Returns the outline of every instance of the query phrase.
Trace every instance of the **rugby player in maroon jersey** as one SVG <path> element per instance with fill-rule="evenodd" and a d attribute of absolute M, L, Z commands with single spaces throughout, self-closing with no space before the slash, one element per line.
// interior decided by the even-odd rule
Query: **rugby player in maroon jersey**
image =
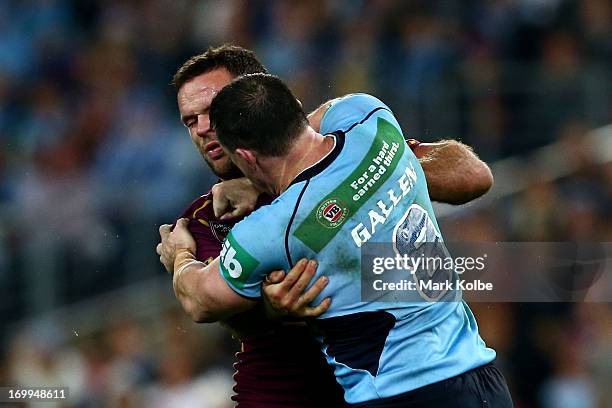
<path fill-rule="evenodd" d="M 181 120 L 188 129 L 193 142 L 211 169 L 223 182 L 193 202 L 180 217 L 189 219 L 188 226 L 197 244 L 197 259 L 206 263 L 219 255 L 222 242 L 232 226 L 250 211 L 271 201 L 272 197 L 258 194 L 223 152 L 210 125 L 208 111 L 213 97 L 235 77 L 245 74 L 267 71 L 250 51 L 235 46 L 221 46 L 189 59 L 177 72 L 174 77 Z M 268 318 L 263 302 L 256 308 L 228 319 L 224 323 L 242 343 L 242 351 L 237 354 L 234 394 L 233 398 L 239 408 L 280 407 L 344 407 L 342 391 L 315 341 L 304 325 L 284 319 Z M 452 140 L 428 145 L 412 141 L 408 143 L 420 160 L 425 172 L 432 199 L 456 204 L 469 201 L 485 193 L 493 182 L 489 170 L 466 146 Z M 270 275 L 270 282 L 264 287 L 264 295 L 274 307 L 301 318 L 316 316 L 324 312 L 329 306 L 329 299 L 312 307 L 308 305 L 325 286 L 326 282 L 322 277 L 305 293 L 304 288 L 309 284 L 316 266 L 314 262 L 300 261 L 287 275 L 279 270 Z M 171 271 L 170 259 L 174 259 L 172 247 L 164 241 L 171 229 L 171 225 L 162 225 L 159 230 L 162 240 L 157 249 L 161 261 Z M 317 131 L 322 117 L 328 107 L 328 102 L 309 115 L 309 119 Z"/>

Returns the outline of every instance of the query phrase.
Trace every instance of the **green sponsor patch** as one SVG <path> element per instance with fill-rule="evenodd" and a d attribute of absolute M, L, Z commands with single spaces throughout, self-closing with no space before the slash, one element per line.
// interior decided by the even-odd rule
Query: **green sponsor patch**
<path fill-rule="evenodd" d="M 341 229 L 342 225 L 379 189 L 391 175 L 397 166 L 404 152 L 405 146 L 404 138 L 395 126 L 383 118 L 377 118 L 377 133 L 367 153 L 352 173 L 316 205 L 311 212 L 295 231 L 294 235 L 315 252 L 321 251 L 335 236 Z"/>
<path fill-rule="evenodd" d="M 220 266 L 222 273 L 226 280 L 230 282 L 239 289 L 243 288 L 252 272 L 257 268 L 260 263 L 241 246 L 237 242 L 231 232 L 224 241 L 220 255 Z"/>

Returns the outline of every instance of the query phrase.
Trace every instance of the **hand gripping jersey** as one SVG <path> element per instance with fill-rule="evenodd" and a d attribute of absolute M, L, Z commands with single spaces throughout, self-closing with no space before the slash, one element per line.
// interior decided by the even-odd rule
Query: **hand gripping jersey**
<path fill-rule="evenodd" d="M 286 191 L 270 204 L 259 209 L 234 227 L 224 242 L 220 260 L 220 274 L 238 294 L 253 298 L 260 297 L 261 284 L 268 272 L 277 269 L 289 270 L 301 257 L 318 259 L 317 275 L 329 276 L 330 282 L 314 304 L 331 295 L 332 307 L 314 323 L 327 359 L 334 368 L 335 376 L 344 389 L 346 402 L 356 403 L 394 396 L 452 377 L 494 360 L 495 352 L 486 347 L 479 335 L 475 319 L 466 304 L 460 300 L 445 302 L 362 302 L 360 283 L 361 246 L 367 242 L 397 242 L 401 245 L 409 245 L 410 235 L 402 232 L 419 231 L 427 238 L 442 240 L 432 208 L 423 171 L 404 139 L 400 126 L 387 106 L 374 97 L 363 94 L 353 94 L 336 101 L 325 114 L 321 126 L 321 134 L 333 132 L 335 147 L 328 155 L 296 177 Z M 400 242 L 407 234 L 408 242 Z"/>

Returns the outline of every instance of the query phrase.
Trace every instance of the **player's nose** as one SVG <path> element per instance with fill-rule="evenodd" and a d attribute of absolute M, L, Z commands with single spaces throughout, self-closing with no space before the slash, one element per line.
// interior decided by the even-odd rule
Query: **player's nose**
<path fill-rule="evenodd" d="M 198 119 L 196 130 L 196 134 L 201 137 L 205 136 L 212 130 L 210 125 L 210 121 L 208 115 L 198 115 Z"/>

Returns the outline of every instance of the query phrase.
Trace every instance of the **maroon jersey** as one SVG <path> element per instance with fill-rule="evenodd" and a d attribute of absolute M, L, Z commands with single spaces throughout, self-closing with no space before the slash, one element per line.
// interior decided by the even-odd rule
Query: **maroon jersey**
<path fill-rule="evenodd" d="M 341 407 L 346 406 L 343 397 L 343 391 L 333 375 L 333 369 L 329 366 L 320 350 L 319 345 L 303 324 L 268 320 L 265 315 L 261 301 L 256 307 L 246 312 L 236 315 L 222 323 L 231 330 L 242 343 L 242 351 L 236 354 L 235 394 L 232 398 L 239 408 L 290 408 Z M 235 224 L 241 220 L 221 221 L 214 215 L 212 203 L 212 193 L 208 192 L 193 202 L 180 218 L 189 218 L 188 227 L 197 244 L 196 258 L 208 263 L 218 256 L 224 239 Z M 273 200 L 270 196 L 261 195 L 257 207 L 268 204 Z"/>

